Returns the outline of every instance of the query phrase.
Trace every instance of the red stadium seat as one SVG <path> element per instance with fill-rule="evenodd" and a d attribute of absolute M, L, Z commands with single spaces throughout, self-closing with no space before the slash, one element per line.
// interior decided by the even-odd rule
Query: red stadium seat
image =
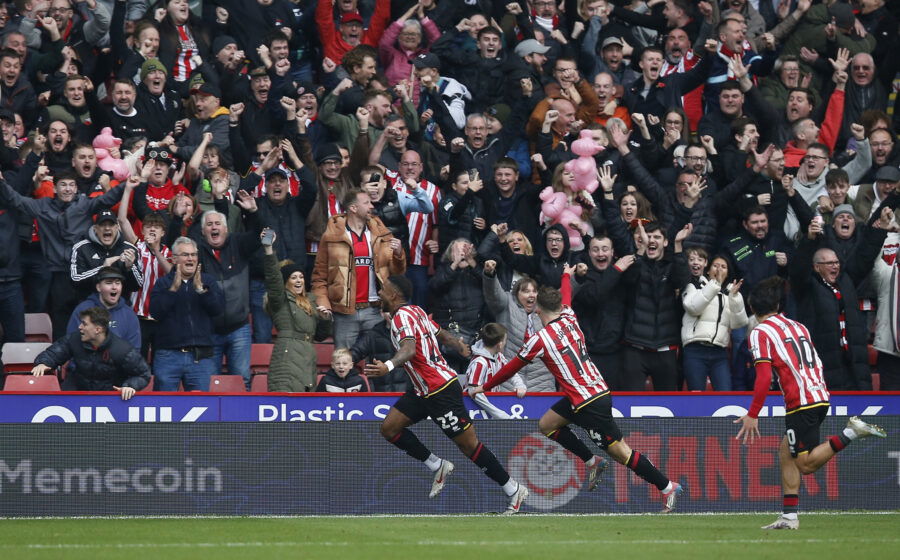
<path fill-rule="evenodd" d="M 880 374 L 876 373 L 872 373 L 874 374 L 871 374 L 871 378 L 873 391 L 880 391 Z"/>
<path fill-rule="evenodd" d="M 868 362 L 870 366 L 874 368 L 877 364 L 878 353 L 875 349 L 873 345 L 868 345 Z"/>
<path fill-rule="evenodd" d="M 257 393 L 263 393 L 268 392 L 268 374 L 256 374 L 251 377 L 251 385 L 250 392 Z"/>
<path fill-rule="evenodd" d="M 25 313 L 25 342 L 44 342 L 49 343 L 53 341 L 52 336 L 52 323 L 49 315 L 45 313 Z"/>
<path fill-rule="evenodd" d="M 323 373 L 318 373 L 316 379 L 316 386 L 317 388 L 319 384 L 323 378 L 325 374 Z"/>
<path fill-rule="evenodd" d="M 2 350 L 2 357 L 3 369 L 5 373 L 24 372 L 30 372 L 34 366 L 34 360 L 36 356 L 50 346 L 50 343 L 28 342 L 23 343 L 4 343 Z"/>
<path fill-rule="evenodd" d="M 269 373 L 273 344 L 259 343 L 254 343 L 251 347 L 251 352 L 250 369 L 252 374 Z"/>
<path fill-rule="evenodd" d="M 139 391 L 136 392 L 140 393 L 145 393 L 152 392 L 153 390 L 153 386 L 155 377 L 151 374 L 150 379 L 150 380 L 147 386 Z"/>
<path fill-rule="evenodd" d="M 61 391 L 59 382 L 56 376 L 51 374 L 38 377 L 31 375 L 7 375 L 4 387 L 4 391 L 32 391 L 36 392 L 49 391 Z"/>
<path fill-rule="evenodd" d="M 223 392 L 228 393 L 239 392 L 246 392 L 246 388 L 242 377 L 238 375 L 212 375 L 211 378 L 209 390 L 211 392 Z"/>
<path fill-rule="evenodd" d="M 318 370 L 328 370 L 331 366 L 332 354 L 335 348 L 333 344 L 321 343 L 316 343 L 315 345 L 317 359 L 316 360 Z"/>

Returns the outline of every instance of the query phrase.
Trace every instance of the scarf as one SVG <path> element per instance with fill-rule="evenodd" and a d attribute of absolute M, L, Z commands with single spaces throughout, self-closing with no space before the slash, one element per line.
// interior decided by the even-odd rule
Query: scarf
<path fill-rule="evenodd" d="M 889 303 L 889 311 L 890 315 L 889 324 L 892 331 L 891 338 L 894 346 L 893 350 L 895 354 L 900 354 L 900 298 L 897 296 L 900 295 L 900 273 L 898 273 L 898 267 L 895 260 L 895 264 L 892 267 L 890 282 Z"/>
<path fill-rule="evenodd" d="M 832 291 L 839 308 L 838 322 L 840 330 L 840 342 L 842 350 L 849 351 L 849 346 L 847 337 L 845 305 L 841 292 L 837 287 L 827 282 L 823 278 L 819 277 L 822 283 Z"/>

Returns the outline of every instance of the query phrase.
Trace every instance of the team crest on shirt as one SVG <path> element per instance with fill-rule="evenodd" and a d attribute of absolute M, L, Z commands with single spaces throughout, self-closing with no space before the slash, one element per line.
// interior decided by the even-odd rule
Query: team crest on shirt
<path fill-rule="evenodd" d="M 530 491 L 528 505 L 540 510 L 551 510 L 563 506 L 577 496 L 585 481 L 586 469 L 583 462 L 553 441 L 538 433 L 531 433 L 520 439 L 513 448 L 507 462 L 509 473 L 518 482 L 526 485 Z"/>

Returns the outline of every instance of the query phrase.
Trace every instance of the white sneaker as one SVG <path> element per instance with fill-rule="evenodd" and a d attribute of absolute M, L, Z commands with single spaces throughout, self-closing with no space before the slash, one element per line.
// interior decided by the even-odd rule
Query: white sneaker
<path fill-rule="evenodd" d="M 513 515 L 519 513 L 521 506 L 529 494 L 530 493 L 527 487 L 523 484 L 519 483 L 517 490 L 510 498 L 510 502 L 506 511 L 501 515 Z"/>
<path fill-rule="evenodd" d="M 588 474 L 587 478 L 588 482 L 588 491 L 593 491 L 599 484 L 602 480 L 602 476 L 604 472 L 609 466 L 609 461 L 606 459 L 598 456 L 594 456 L 595 462 L 591 467 L 588 467 Z"/>
<path fill-rule="evenodd" d="M 663 492 L 664 507 L 661 513 L 670 513 L 675 509 L 675 505 L 678 499 L 682 494 L 684 490 L 683 486 L 678 483 L 673 483 L 673 488 L 668 492 Z"/>
<path fill-rule="evenodd" d="M 433 498 L 439 494 L 443 489 L 447 479 L 454 471 L 454 466 L 452 462 L 442 459 L 440 467 L 434 474 L 433 482 L 429 497 L 429 498 Z"/>
<path fill-rule="evenodd" d="M 768 525 L 760 527 L 765 530 L 771 530 L 790 529 L 795 530 L 799 528 L 799 519 L 791 519 L 781 516 L 774 522 Z"/>
<path fill-rule="evenodd" d="M 882 438 L 886 438 L 887 435 L 885 430 L 877 425 L 866 423 L 857 416 L 852 416 L 847 423 L 847 427 L 854 431 L 859 439 L 870 436 L 876 436 Z"/>

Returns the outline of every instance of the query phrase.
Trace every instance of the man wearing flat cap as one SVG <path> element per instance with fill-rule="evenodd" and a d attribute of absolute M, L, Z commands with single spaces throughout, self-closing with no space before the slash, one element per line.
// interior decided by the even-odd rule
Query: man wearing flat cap
<path fill-rule="evenodd" d="M 857 215 L 864 219 L 868 219 L 871 215 L 888 196 L 896 191 L 898 186 L 900 186 L 900 168 L 891 165 L 887 165 L 878 169 L 875 175 L 875 180 L 873 184 L 865 184 L 860 186 L 857 194 L 854 200 L 854 209 Z"/>

